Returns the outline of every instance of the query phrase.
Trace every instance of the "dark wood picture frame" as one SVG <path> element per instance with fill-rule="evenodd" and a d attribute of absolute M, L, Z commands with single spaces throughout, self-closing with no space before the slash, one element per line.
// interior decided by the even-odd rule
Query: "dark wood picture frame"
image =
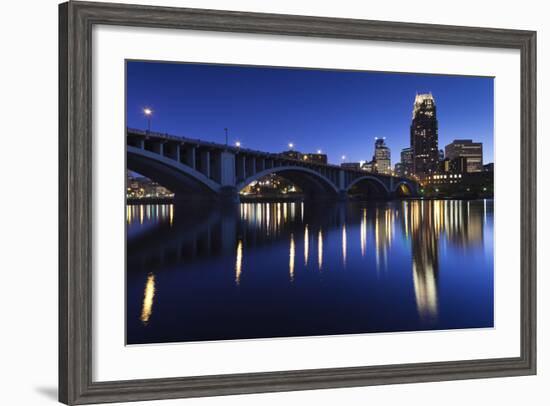
<path fill-rule="evenodd" d="M 526 31 L 313 17 L 99 3 L 69 2 L 60 5 L 59 14 L 59 401 L 68 404 L 79 404 L 176 398 L 404 383 L 536 374 L 536 32 Z M 92 182 L 92 28 L 94 24 L 318 37 L 517 49 L 521 55 L 521 250 L 521 352 L 518 358 L 508 358 L 323 369 L 123 381 L 96 382 L 92 380 Z"/>

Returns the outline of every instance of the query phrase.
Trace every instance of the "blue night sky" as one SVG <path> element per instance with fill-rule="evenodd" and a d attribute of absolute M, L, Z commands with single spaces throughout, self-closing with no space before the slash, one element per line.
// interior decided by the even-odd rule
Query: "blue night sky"
<path fill-rule="evenodd" d="M 295 68 L 272 68 L 224 65 L 182 64 L 132 61 L 127 63 L 127 126 L 146 129 L 147 122 L 142 112 L 144 106 L 154 109 L 150 130 L 221 143 L 225 143 L 224 128 L 229 128 L 229 142 L 241 141 L 242 147 L 271 152 L 280 152 L 288 149 L 288 142 L 294 142 L 296 151 L 314 152 L 319 149 L 328 154 L 329 162 L 339 164 L 343 154 L 348 162 L 372 159 L 375 137 L 385 137 L 392 154 L 392 165 L 400 161 L 400 150 L 409 146 L 409 136 L 413 103 L 416 93 L 432 92 L 436 102 L 439 127 L 439 149 L 456 139 L 471 139 L 483 142 L 484 163 L 493 162 L 493 79 L 484 77 L 406 74 L 333 70 L 314 70 Z"/>

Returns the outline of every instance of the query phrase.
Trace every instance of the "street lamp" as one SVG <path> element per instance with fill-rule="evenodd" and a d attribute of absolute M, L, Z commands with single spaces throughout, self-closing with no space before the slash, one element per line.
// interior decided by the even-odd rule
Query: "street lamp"
<path fill-rule="evenodd" d="M 241 142 L 240 141 L 236 141 L 235 144 L 236 147 L 239 148 L 241 147 Z"/>
<path fill-rule="evenodd" d="M 288 146 L 291 151 L 294 147 L 294 143 L 290 142 L 288 145 Z"/>
<path fill-rule="evenodd" d="M 143 111 L 144 114 L 147 119 L 147 131 L 150 132 L 151 126 L 151 119 L 153 112 L 154 111 L 150 108 L 144 108 Z"/>
<path fill-rule="evenodd" d="M 321 148 L 320 150 L 319 148 L 317 151 L 317 154 L 321 154 L 322 152 Z"/>
<path fill-rule="evenodd" d="M 346 155 L 342 155 L 341 159 L 344 161 L 346 160 Z"/>

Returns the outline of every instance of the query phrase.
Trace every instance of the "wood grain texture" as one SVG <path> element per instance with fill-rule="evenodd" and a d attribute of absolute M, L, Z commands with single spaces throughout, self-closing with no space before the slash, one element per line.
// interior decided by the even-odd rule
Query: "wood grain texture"
<path fill-rule="evenodd" d="M 59 16 L 59 292 L 59 401 L 68 404 L 79 404 L 176 398 L 388 384 L 536 374 L 536 73 L 536 32 L 528 31 L 311 17 L 299 16 L 78 2 L 60 4 Z M 324 369 L 107 382 L 92 382 L 92 220 L 91 33 L 94 24 L 286 35 L 482 47 L 519 49 L 521 54 L 521 351 L 520 357 L 512 358 Z"/>

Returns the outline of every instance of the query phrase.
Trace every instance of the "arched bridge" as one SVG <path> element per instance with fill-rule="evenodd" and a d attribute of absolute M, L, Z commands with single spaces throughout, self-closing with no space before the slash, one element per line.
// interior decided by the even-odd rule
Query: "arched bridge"
<path fill-rule="evenodd" d="M 287 179 L 301 188 L 306 196 L 314 198 L 325 198 L 344 199 L 351 195 L 358 195 L 375 198 L 388 198 L 417 195 L 418 185 L 414 180 L 382 174 L 366 173 L 365 171 L 291 158 L 282 154 L 270 153 L 235 147 L 193 139 L 134 129 L 126 129 L 127 168 L 146 176 L 173 191 L 178 199 L 184 200 L 205 199 L 218 199 L 238 201 L 239 191 L 252 182 L 273 173 Z"/>

